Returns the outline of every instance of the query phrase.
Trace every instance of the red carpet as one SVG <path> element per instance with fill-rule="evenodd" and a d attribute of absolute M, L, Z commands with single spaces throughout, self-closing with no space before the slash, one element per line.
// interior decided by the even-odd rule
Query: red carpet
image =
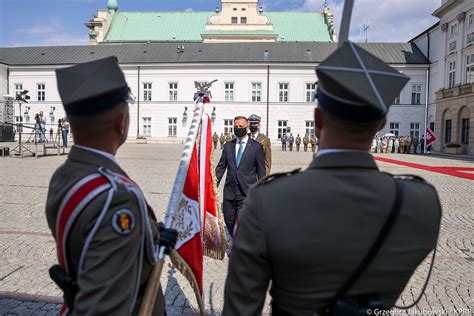
<path fill-rule="evenodd" d="M 430 166 L 419 164 L 401 161 L 393 159 L 386 158 L 380 157 L 374 157 L 375 160 L 409 167 L 411 168 L 420 169 L 452 176 L 472 180 L 474 180 L 474 173 L 462 172 L 460 171 L 467 171 L 474 172 L 474 168 L 464 167 L 442 167 Z"/>

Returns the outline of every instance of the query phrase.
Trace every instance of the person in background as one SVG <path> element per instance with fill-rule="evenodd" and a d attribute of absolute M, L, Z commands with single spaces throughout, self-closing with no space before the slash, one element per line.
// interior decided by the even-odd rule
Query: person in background
<path fill-rule="evenodd" d="M 213 144 L 214 145 L 213 148 L 216 149 L 217 149 L 217 145 L 219 141 L 219 137 L 217 133 L 215 131 L 212 138 Z"/>
<path fill-rule="evenodd" d="M 64 117 L 62 121 L 62 135 L 63 145 L 66 149 L 68 146 L 68 138 L 70 126 L 69 125 L 69 121 L 67 117 Z"/>
<path fill-rule="evenodd" d="M 414 154 L 417 154 L 418 144 L 419 146 L 419 141 L 417 137 L 414 137 L 412 141 L 412 143 Z"/>
<path fill-rule="evenodd" d="M 300 151 L 301 139 L 300 135 L 298 134 L 295 141 L 296 146 L 296 150 L 299 152 Z"/>
<path fill-rule="evenodd" d="M 308 148 L 309 141 L 309 137 L 308 134 L 305 134 L 305 135 L 303 139 L 304 151 L 306 152 Z"/>
<path fill-rule="evenodd" d="M 232 237 L 235 222 L 237 220 L 247 194 L 248 188 L 266 176 L 265 161 L 263 146 L 259 142 L 252 139 L 248 136 L 249 124 L 248 119 L 243 116 L 237 116 L 234 120 L 234 132 L 237 138 L 225 144 L 221 157 L 215 171 L 218 185 L 219 185 L 225 172 L 227 171 L 225 182 L 223 200 L 223 208 L 224 220 L 229 233 Z"/>
<path fill-rule="evenodd" d="M 396 137 L 394 143 L 394 153 L 397 154 L 399 153 L 400 141 L 398 137 Z"/>

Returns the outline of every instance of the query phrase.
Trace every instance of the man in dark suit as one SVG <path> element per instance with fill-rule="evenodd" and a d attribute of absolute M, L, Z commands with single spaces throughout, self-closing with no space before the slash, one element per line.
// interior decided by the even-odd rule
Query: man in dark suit
<path fill-rule="evenodd" d="M 223 208 L 224 218 L 229 234 L 233 235 L 233 230 L 234 224 L 242 207 L 248 191 L 249 187 L 265 176 L 265 161 L 263 147 L 260 143 L 248 137 L 248 119 L 243 116 L 239 116 L 234 119 L 234 132 L 237 138 L 225 144 L 221 158 L 216 168 L 216 173 L 218 185 L 227 169 L 227 174 L 225 183 L 224 192 Z"/>

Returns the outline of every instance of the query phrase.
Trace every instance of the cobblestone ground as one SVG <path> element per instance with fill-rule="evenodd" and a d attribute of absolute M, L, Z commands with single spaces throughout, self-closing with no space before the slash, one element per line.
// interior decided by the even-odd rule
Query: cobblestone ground
<path fill-rule="evenodd" d="M 47 272 L 49 267 L 56 262 L 55 245 L 45 221 L 44 207 L 49 179 L 57 166 L 65 160 L 65 156 L 52 156 L 44 158 L 0 158 L 0 315 L 52 315 L 57 313 L 61 301 L 60 292 L 50 279 Z M 474 181 L 387 163 L 378 163 L 382 170 L 394 173 L 412 173 L 422 176 L 437 187 L 442 203 L 444 212 L 436 262 L 430 284 L 418 307 L 418 311 L 428 311 L 442 315 L 471 315 L 474 310 Z M 145 145 L 127 144 L 118 152 L 118 161 L 131 177 L 139 183 L 159 217 L 163 217 L 182 147 L 177 145 Z M 195 314 L 196 306 L 192 289 L 179 273 L 167 264 L 162 280 L 165 290 L 168 313 L 172 315 Z M 206 258 L 204 274 L 205 304 L 210 314 L 218 314 L 222 310 L 224 285 L 228 260 L 218 261 Z M 274 147 L 273 172 L 286 171 L 307 166 L 312 158 L 311 152 L 281 152 L 278 147 Z M 383 155 L 390 158 L 435 166 L 474 167 L 473 161 L 457 160 L 446 157 L 403 155 Z M 400 303 L 408 304 L 416 298 L 424 282 L 429 265 L 427 260 L 418 269 L 400 299 Z M 220 158 L 220 150 L 216 150 L 216 159 Z M 265 313 L 270 310 L 266 304 Z"/>

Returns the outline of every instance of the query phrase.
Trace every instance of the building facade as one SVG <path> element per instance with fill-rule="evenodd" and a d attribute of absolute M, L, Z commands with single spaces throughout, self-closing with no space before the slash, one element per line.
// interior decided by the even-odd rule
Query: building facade
<path fill-rule="evenodd" d="M 213 130 L 219 134 L 233 132 L 233 118 L 238 115 L 249 116 L 253 113 L 262 117 L 261 127 L 274 143 L 278 142 L 281 134 L 290 132 L 294 135 L 312 134 L 314 130 L 313 114 L 315 105 L 314 97 L 317 79 L 314 68 L 336 49 L 336 44 L 330 43 L 180 43 L 134 44 L 60 47 L 0 48 L 4 61 L 0 68 L 0 82 L 6 82 L 1 93 L 15 95 L 16 91 L 28 90 L 31 98 L 29 103 L 23 105 L 21 114 L 15 105 L 15 117 L 18 122 L 21 116 L 25 124 L 33 124 L 34 115 L 40 111 L 45 113 L 49 127 L 55 129 L 56 123 L 64 114 L 56 84 L 55 69 L 86 61 L 113 55 L 117 56 L 136 101 L 131 110 L 130 140 L 142 135 L 152 142 L 182 142 L 188 130 L 194 107 L 192 98 L 195 91 L 194 81 L 218 80 L 211 89 L 213 98 L 206 111 L 212 118 Z M 381 133 L 393 132 L 398 135 L 420 136 L 424 126 L 426 90 L 426 74 L 429 67 L 427 59 L 415 45 L 406 43 L 392 44 L 360 44 L 366 49 L 411 78 L 388 114 L 388 124 Z"/>
<path fill-rule="evenodd" d="M 441 5 L 432 15 L 441 19 L 438 23 L 412 40 L 423 52 L 431 62 L 430 73 L 429 104 L 434 110 L 434 121 L 430 121 L 430 126 L 439 139 L 434 148 L 439 151 L 445 151 L 448 144 L 459 145 L 465 154 L 474 155 L 474 130 L 471 126 L 474 119 L 474 2 L 469 0 L 443 0 Z"/>

